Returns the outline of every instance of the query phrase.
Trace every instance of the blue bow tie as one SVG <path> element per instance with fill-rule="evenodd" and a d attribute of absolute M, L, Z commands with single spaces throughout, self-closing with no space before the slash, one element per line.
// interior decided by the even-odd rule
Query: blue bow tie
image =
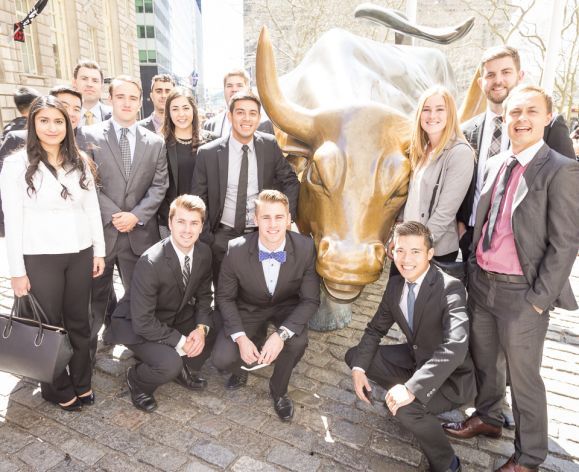
<path fill-rule="evenodd" d="M 286 251 L 270 252 L 259 250 L 259 261 L 262 262 L 268 259 L 272 259 L 280 263 L 280 264 L 286 262 Z"/>

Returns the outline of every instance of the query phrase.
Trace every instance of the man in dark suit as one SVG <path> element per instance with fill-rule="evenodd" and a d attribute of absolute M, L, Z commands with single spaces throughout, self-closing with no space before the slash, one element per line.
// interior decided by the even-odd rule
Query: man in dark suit
<path fill-rule="evenodd" d="M 91 125 L 105 121 L 111 118 L 112 114 L 112 108 L 101 103 L 102 88 L 104 81 L 104 76 L 99 64 L 94 61 L 87 60 L 83 60 L 77 63 L 73 71 L 73 77 L 72 86 L 82 95 L 83 101 L 83 108 L 81 112 L 81 126 Z"/>
<path fill-rule="evenodd" d="M 37 90 L 29 87 L 19 87 L 16 91 L 13 97 L 15 105 L 21 116 L 15 118 L 4 126 L 2 133 L 0 136 L 0 143 L 4 140 L 7 134 L 12 131 L 24 130 L 26 128 L 28 113 L 31 105 L 34 100 L 41 95 Z"/>
<path fill-rule="evenodd" d="M 257 229 L 254 222 L 254 201 L 261 189 L 277 188 L 288 196 L 292 218 L 296 217 L 299 188 L 299 182 L 293 170 L 284 157 L 273 136 L 256 132 L 260 117 L 261 105 L 258 98 L 250 92 L 242 92 L 231 97 L 229 117 L 232 123 L 231 134 L 200 147 L 197 154 L 191 193 L 199 196 L 206 202 L 208 214 L 202 238 L 211 244 L 213 252 L 214 284 L 218 283 L 219 268 L 230 240 Z"/>
<path fill-rule="evenodd" d="M 129 295 L 120 302 L 104 335 L 107 342 L 124 344 L 135 353 L 139 363 L 127 371 L 127 381 L 134 406 L 149 413 L 158 407 L 153 395 L 156 387 L 173 380 L 191 390 L 202 390 L 208 383 L 197 374 L 210 354 L 215 337 L 212 307 L 213 296 L 211 288 L 211 252 L 209 247 L 198 240 L 205 214 L 205 205 L 199 197 L 184 194 L 171 203 L 169 218 L 170 236 L 149 248 L 140 258 L 136 265 Z"/>
<path fill-rule="evenodd" d="M 311 238 L 287 230 L 291 222 L 288 197 L 276 190 L 263 190 L 256 201 L 255 222 L 259 230 L 231 241 L 222 266 L 216 299 L 225 327 L 218 333 L 212 361 L 215 367 L 233 372 L 225 387 L 229 389 L 236 389 L 246 384 L 248 372 L 241 369 L 241 365 L 262 365 L 276 362 L 269 386 L 276 413 L 283 420 L 290 420 L 293 416 L 293 403 L 287 395 L 287 389 L 292 371 L 304 354 L 307 344 L 307 323 L 319 307 L 320 281 L 315 269 L 316 251 Z M 271 334 L 260 351 L 252 339 L 266 328 L 271 322 L 278 330 Z"/>
<path fill-rule="evenodd" d="M 139 125 L 144 127 L 155 133 L 159 133 L 164 121 L 165 113 L 165 104 L 168 96 L 175 86 L 175 82 L 170 74 L 156 74 L 151 80 L 151 86 L 150 99 L 154 108 L 152 113 L 147 117 L 139 122 Z"/>
<path fill-rule="evenodd" d="M 113 107 L 113 116 L 110 120 L 83 128 L 77 134 L 77 142 L 80 148 L 91 155 L 97 165 L 100 179 L 99 200 L 106 244 L 105 271 L 101 277 L 94 279 L 91 304 L 92 321 L 91 336 L 91 352 L 94 363 L 99 330 L 102 326 L 112 288 L 113 267 L 117 264 L 126 294 L 129 289 L 135 264 L 141 254 L 160 239 L 156 215 L 168 186 L 167 163 L 164 142 L 160 137 L 137 124 L 136 119 L 141 104 L 142 92 L 139 80 L 128 76 L 119 76 L 111 82 L 109 90 Z"/>
<path fill-rule="evenodd" d="M 369 404 L 374 398 L 368 377 L 388 391 L 384 399 L 388 408 L 417 439 L 428 460 L 432 471 L 460 471 L 460 463 L 441 427 L 436 415 L 458 407 L 470 401 L 475 395 L 475 382 L 472 361 L 468 352 L 469 323 L 466 307 L 466 292 L 461 282 L 449 276 L 429 263 L 434 253 L 432 236 L 428 228 L 417 222 L 406 222 L 396 226 L 394 233 L 394 261 L 401 275 L 392 276 L 388 283 L 378 310 L 368 325 L 359 344 L 346 353 L 345 361 L 351 367 L 355 392 L 360 399 Z M 385 337 L 395 322 L 406 336 L 407 344 L 380 345 L 381 338 Z"/>
<path fill-rule="evenodd" d="M 487 111 L 474 117 L 461 126 L 466 139 L 473 148 L 477 156 L 475 163 L 474 174 L 468 191 L 457 215 L 462 256 L 464 261 L 468 260 L 472 241 L 477 207 L 484 182 L 485 168 L 487 160 L 500 153 L 507 150 L 510 144 L 505 125 L 502 121 L 502 105 L 509 93 L 524 78 L 524 73 L 521 69 L 519 53 L 515 48 L 508 46 L 498 46 L 484 52 L 480 65 L 480 77 L 478 81 L 479 86 L 487 98 Z M 574 158 L 573 146 L 569 136 L 569 132 L 564 119 L 561 115 L 555 115 L 544 129 L 544 141 L 552 149 L 570 158 Z"/>
<path fill-rule="evenodd" d="M 219 137 L 227 137 L 231 131 L 231 121 L 228 116 L 228 111 L 231 99 L 236 93 L 250 90 L 250 78 L 246 71 L 242 69 L 235 69 L 227 72 L 224 77 L 224 96 L 226 109 L 205 122 L 203 126 L 204 129 Z M 274 134 L 273 126 L 266 116 L 262 116 L 263 121 L 259 122 L 257 130 L 264 133 Z"/>
<path fill-rule="evenodd" d="M 546 392 L 540 372 L 544 342 L 551 308 L 578 309 L 568 278 L 579 247 L 577 224 L 579 218 L 579 164 L 549 148 L 543 140 L 544 127 L 551 121 L 552 100 L 539 86 L 523 85 L 512 90 L 504 105 L 504 115 L 512 148 L 490 161 L 477 210 L 473 244 L 474 249 L 469 260 L 469 309 L 471 317 L 471 351 L 476 368 L 478 393 L 475 401 L 476 413 L 465 422 L 444 424 L 447 434 L 459 438 L 471 438 L 480 434 L 498 438 L 502 431 L 501 406 L 505 392 L 506 374 L 508 368 L 516 429 L 514 455 L 498 471 L 536 472 L 548 453 Z"/>

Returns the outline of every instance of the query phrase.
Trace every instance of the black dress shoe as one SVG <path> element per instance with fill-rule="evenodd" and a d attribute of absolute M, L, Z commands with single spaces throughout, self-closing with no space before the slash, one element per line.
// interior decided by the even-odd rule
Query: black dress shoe
<path fill-rule="evenodd" d="M 279 397 L 276 397 L 270 392 L 273 400 L 274 408 L 279 418 L 283 421 L 289 421 L 293 418 L 294 410 L 293 402 L 292 401 L 287 394 L 283 395 Z"/>
<path fill-rule="evenodd" d="M 228 390 L 236 390 L 246 385 L 247 383 L 248 375 L 247 371 L 241 370 L 239 372 L 231 375 L 226 383 L 225 388 Z"/>
<path fill-rule="evenodd" d="M 197 373 L 192 372 L 184 365 L 175 381 L 179 384 L 191 390 L 197 391 L 202 390 L 207 387 L 207 381 L 196 374 Z"/>
<path fill-rule="evenodd" d="M 82 405 L 89 406 L 94 404 L 96 398 L 94 392 L 90 392 L 92 393 L 89 395 L 83 396 L 79 396 L 78 398 L 80 401 Z"/>
<path fill-rule="evenodd" d="M 127 384 L 130 392 L 131 398 L 133 404 L 136 408 L 148 413 L 154 411 L 157 407 L 156 401 L 153 396 L 142 391 L 131 381 L 131 372 L 133 368 L 131 366 L 127 371 Z"/>
<path fill-rule="evenodd" d="M 65 411 L 74 412 L 82 410 L 82 403 L 79 399 L 78 396 L 73 403 L 65 406 L 59 403 L 57 403 L 60 408 Z"/>

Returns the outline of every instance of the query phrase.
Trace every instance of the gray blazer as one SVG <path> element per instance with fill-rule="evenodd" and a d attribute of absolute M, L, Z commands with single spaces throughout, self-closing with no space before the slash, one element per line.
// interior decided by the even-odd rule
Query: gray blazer
<path fill-rule="evenodd" d="M 436 256 L 446 255 L 459 249 L 456 215 L 469 187 L 474 167 L 474 152 L 465 140 L 457 139 L 449 142 L 443 150 L 442 154 L 425 169 L 420 186 L 420 196 L 419 221 L 429 228 L 434 238 L 434 247 Z M 430 214 L 429 210 L 434 194 L 434 203 Z M 439 180 L 438 188 L 436 185 Z"/>
<path fill-rule="evenodd" d="M 118 232 L 112 223 L 112 214 L 124 211 L 132 213 L 140 219 L 134 230 L 128 233 L 131 248 L 136 255 L 140 255 L 149 247 L 160 239 L 156 215 L 168 187 L 167 161 L 164 142 L 162 138 L 142 127 L 136 127 L 136 144 L 129 179 L 125 176 L 119 144 L 111 120 L 79 129 L 76 137 L 78 146 L 90 155 L 96 163 L 100 180 L 99 197 L 107 254 L 111 251 L 115 244 Z"/>
<path fill-rule="evenodd" d="M 577 226 L 579 219 L 579 163 L 558 153 L 545 144 L 540 149 L 528 165 L 517 187 L 513 203 L 511 223 L 514 235 L 516 249 L 523 273 L 530 287 L 526 295 L 527 302 L 548 310 L 554 306 L 569 310 L 577 309 L 578 307 L 568 279 L 579 248 L 579 233 Z M 512 153 L 505 152 L 488 161 L 486 169 L 485 182 L 478 205 L 473 237 L 473 248 L 477 247 L 492 200 L 492 193 L 497 176 L 503 163 Z M 471 269 L 476 263 L 476 250 L 472 250 L 469 262 Z"/>

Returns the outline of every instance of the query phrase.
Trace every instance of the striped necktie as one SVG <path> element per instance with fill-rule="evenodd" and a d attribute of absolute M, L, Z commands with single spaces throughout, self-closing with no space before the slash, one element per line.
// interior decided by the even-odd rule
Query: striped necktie
<path fill-rule="evenodd" d="M 184 286 L 187 287 L 191 272 L 190 262 L 190 258 L 189 256 L 185 256 L 184 260 L 184 264 L 182 272 Z"/>

